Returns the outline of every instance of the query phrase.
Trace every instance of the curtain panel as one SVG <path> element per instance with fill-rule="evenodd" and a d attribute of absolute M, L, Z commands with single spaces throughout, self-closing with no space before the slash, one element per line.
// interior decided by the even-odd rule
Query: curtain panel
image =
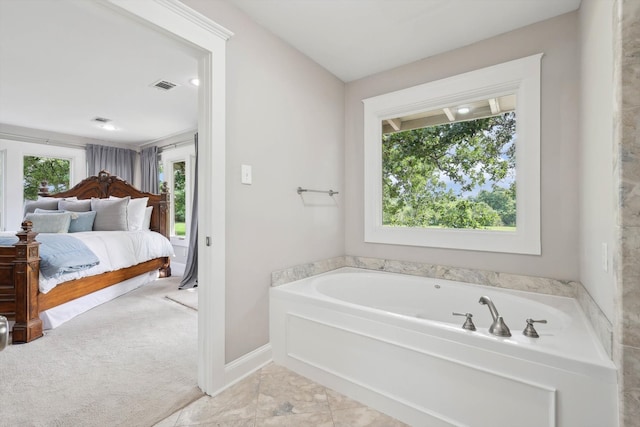
<path fill-rule="evenodd" d="M 159 192 L 158 160 L 158 146 L 153 146 L 141 150 L 140 154 L 141 174 L 141 191 L 148 192 L 155 194 Z"/>
<path fill-rule="evenodd" d="M 198 191 L 198 135 L 197 132 L 194 136 L 195 152 L 195 158 L 193 192 L 190 228 L 189 249 L 183 277 L 178 289 L 185 289 L 197 287 L 198 259 L 197 237 L 198 229 L 198 217 L 197 213 L 198 209 L 198 199 L 197 195 Z"/>
<path fill-rule="evenodd" d="M 88 176 L 96 176 L 102 170 L 107 170 L 110 174 L 115 175 L 128 182 L 133 183 L 136 158 L 137 152 L 134 150 L 109 146 L 88 144 L 86 148 Z"/>

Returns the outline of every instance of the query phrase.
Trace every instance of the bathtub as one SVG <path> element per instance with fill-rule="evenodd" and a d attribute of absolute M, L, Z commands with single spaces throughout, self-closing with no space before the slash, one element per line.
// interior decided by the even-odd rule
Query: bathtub
<path fill-rule="evenodd" d="M 617 427 L 617 399 L 616 368 L 599 343 L 584 314 L 574 299 L 407 275 L 350 268 L 341 269 L 270 289 L 270 335 L 274 362 L 284 366 L 413 426 L 528 427 Z M 488 307 L 477 302 L 481 296 L 489 296 L 511 330 L 512 337 L 498 337 L 487 332 L 492 320 Z M 539 339 L 522 335 L 528 318 L 547 320 L 547 324 L 535 323 Z M 453 316 L 452 312 L 472 313 L 476 331 L 463 329 L 464 317 Z"/>

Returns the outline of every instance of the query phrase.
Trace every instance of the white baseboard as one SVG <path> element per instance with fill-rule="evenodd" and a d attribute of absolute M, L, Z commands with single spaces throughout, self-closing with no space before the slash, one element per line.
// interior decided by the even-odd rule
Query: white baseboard
<path fill-rule="evenodd" d="M 225 365 L 225 389 L 231 386 L 272 361 L 271 343 L 258 348 Z"/>
<path fill-rule="evenodd" d="M 183 263 L 176 262 L 172 260 L 170 265 L 171 267 L 173 277 L 174 276 L 183 276 L 184 274 L 185 269 L 186 265 Z"/>

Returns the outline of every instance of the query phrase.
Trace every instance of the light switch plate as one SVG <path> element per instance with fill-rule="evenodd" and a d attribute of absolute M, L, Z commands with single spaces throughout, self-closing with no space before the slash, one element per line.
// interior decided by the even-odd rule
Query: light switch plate
<path fill-rule="evenodd" d="M 252 183 L 252 170 L 250 165 L 241 165 L 241 183 L 247 185 L 251 185 Z"/>

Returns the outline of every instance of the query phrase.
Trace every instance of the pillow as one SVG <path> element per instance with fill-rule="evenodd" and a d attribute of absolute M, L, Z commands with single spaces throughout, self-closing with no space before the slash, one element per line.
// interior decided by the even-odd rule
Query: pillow
<path fill-rule="evenodd" d="M 70 225 L 68 231 L 69 233 L 89 231 L 93 230 L 94 223 L 97 213 L 94 211 L 90 211 L 88 212 L 70 212 L 72 215 Z"/>
<path fill-rule="evenodd" d="M 66 211 L 62 210 L 50 210 L 38 208 L 36 208 L 33 213 L 63 213 Z"/>
<path fill-rule="evenodd" d="M 146 231 L 150 230 L 150 225 L 153 208 L 153 206 L 149 206 L 145 208 L 145 214 L 143 222 L 142 229 Z"/>
<path fill-rule="evenodd" d="M 129 197 L 127 197 L 122 199 L 116 200 L 93 198 L 91 200 L 91 210 L 96 212 L 93 228 L 94 231 L 124 231 L 128 230 L 127 213 L 127 205 L 129 201 Z"/>
<path fill-rule="evenodd" d="M 30 213 L 34 213 L 35 209 L 38 208 L 50 210 L 54 210 L 58 209 L 58 205 L 59 199 L 51 197 L 44 197 L 37 200 L 29 200 L 25 201 L 23 213 L 23 217 Z"/>
<path fill-rule="evenodd" d="M 67 233 L 70 225 L 71 217 L 71 213 L 30 213 L 25 216 L 25 220 L 30 220 L 33 224 L 32 231 L 40 233 Z"/>
<path fill-rule="evenodd" d="M 78 232 L 88 231 L 92 231 L 95 218 L 96 212 L 92 211 L 88 212 L 80 212 L 57 210 L 46 210 L 37 208 L 34 213 L 43 213 L 47 214 L 56 213 L 69 213 L 71 218 L 70 224 L 68 230 L 69 233 Z"/>
<path fill-rule="evenodd" d="M 127 213 L 128 229 L 131 231 L 142 230 L 144 222 L 146 209 L 148 201 L 148 197 L 144 197 L 142 198 L 130 198 L 127 207 Z M 110 196 L 108 200 L 122 200 L 121 198 Z"/>
<path fill-rule="evenodd" d="M 60 200 L 58 205 L 58 209 L 69 211 L 78 212 L 87 212 L 91 210 L 91 200 L 75 200 L 63 199 L 65 200 Z"/>

